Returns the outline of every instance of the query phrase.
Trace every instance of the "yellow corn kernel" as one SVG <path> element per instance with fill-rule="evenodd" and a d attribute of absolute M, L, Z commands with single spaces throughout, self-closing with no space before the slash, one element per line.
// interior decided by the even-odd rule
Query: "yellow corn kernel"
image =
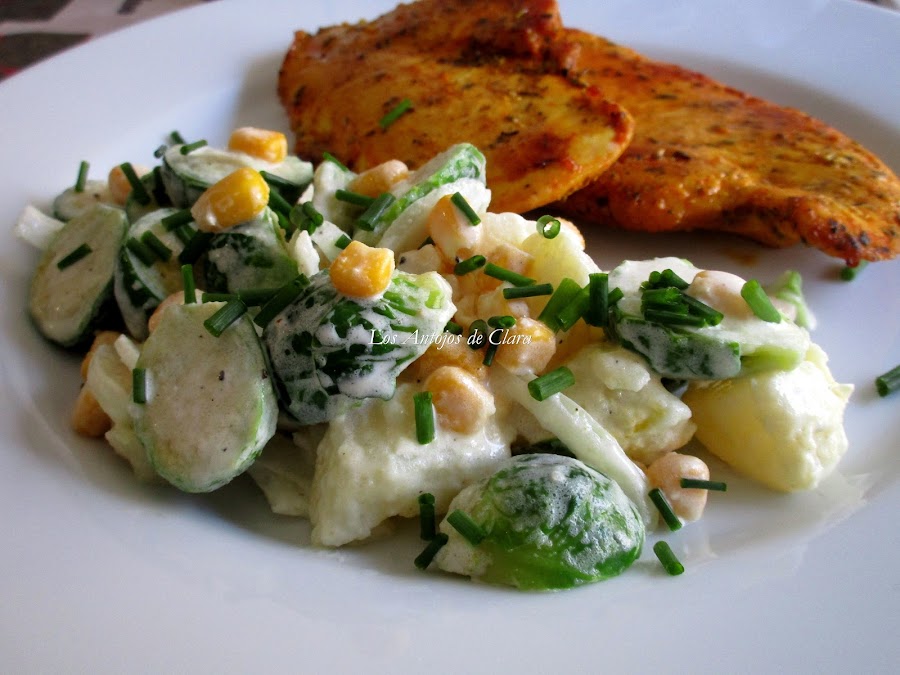
<path fill-rule="evenodd" d="M 281 163 L 287 156 L 288 145 L 286 136 L 280 132 L 252 127 L 241 127 L 234 130 L 229 138 L 228 149 L 249 155 L 271 163 Z"/>
<path fill-rule="evenodd" d="M 392 250 L 385 248 L 372 248 L 354 239 L 333 261 L 330 268 L 331 279 L 335 288 L 344 295 L 359 298 L 367 298 L 379 295 L 385 291 L 390 284 L 395 264 Z"/>
<path fill-rule="evenodd" d="M 494 414 L 495 408 L 493 395 L 476 377 L 466 370 L 457 366 L 447 365 L 439 368 L 430 374 L 424 384 L 425 389 L 432 393 L 434 410 L 439 424 L 446 429 L 463 434 L 471 434 L 483 428 L 490 416 Z"/>
<path fill-rule="evenodd" d="M 528 317 L 524 317 L 517 320 L 516 325 L 504 332 L 502 336 L 497 336 L 496 340 L 502 342 L 496 352 L 495 361 L 511 372 L 518 374 L 540 373 L 544 370 L 556 351 L 556 337 L 552 330 L 542 322 Z"/>
<path fill-rule="evenodd" d="M 95 438 L 101 437 L 112 428 L 111 418 L 105 413 L 92 393 L 87 388 L 82 387 L 77 398 L 71 417 L 70 423 L 73 430 L 80 435 Z"/>
<path fill-rule="evenodd" d="M 199 229 L 208 232 L 218 232 L 250 220 L 259 215 L 267 205 L 269 197 L 269 186 L 258 171 L 247 167 L 241 167 L 223 178 L 203 192 L 191 209 L 191 213 Z"/>
<path fill-rule="evenodd" d="M 114 202 L 119 205 L 124 205 L 132 191 L 132 186 L 122 169 L 121 165 L 117 165 L 110 170 L 107 181 L 110 194 Z M 132 164 L 133 169 L 138 178 L 148 173 L 150 169 L 143 165 Z"/>
<path fill-rule="evenodd" d="M 353 192 L 371 197 L 376 197 L 390 190 L 393 185 L 406 178 L 409 173 L 408 167 L 404 162 L 395 159 L 384 162 L 361 173 L 350 182 L 347 189 Z"/>
<path fill-rule="evenodd" d="M 447 339 L 440 342 L 436 341 L 429 345 L 428 349 L 408 367 L 404 373 L 409 373 L 413 380 L 421 382 L 428 378 L 433 372 L 444 366 L 454 366 L 464 369 L 481 381 L 486 381 L 488 374 L 488 368 L 483 363 L 484 353 L 480 350 L 474 350 L 467 344 L 465 335 L 450 337 L 447 333 Z"/>
<path fill-rule="evenodd" d="M 428 216 L 427 225 L 429 234 L 442 254 L 449 260 L 462 259 L 471 255 L 479 246 L 483 238 L 484 227 L 477 225 L 472 225 L 466 216 L 453 204 L 451 195 L 445 195 L 437 201 Z"/>

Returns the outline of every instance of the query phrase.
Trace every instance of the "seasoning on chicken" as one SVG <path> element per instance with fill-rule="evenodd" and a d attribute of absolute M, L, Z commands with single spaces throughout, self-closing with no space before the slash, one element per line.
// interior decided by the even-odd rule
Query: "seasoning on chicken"
<path fill-rule="evenodd" d="M 802 112 L 770 103 L 729 87 L 699 73 L 674 65 L 653 61 L 625 47 L 579 30 L 565 30 L 555 44 L 561 68 L 586 85 L 602 87 L 604 94 L 625 107 L 636 119 L 635 135 L 626 151 L 602 177 L 558 205 L 560 209 L 587 222 L 653 232 L 700 229 L 735 232 L 772 247 L 786 247 L 802 242 L 855 266 L 861 260 L 890 259 L 900 253 L 900 179 L 875 155 L 839 131 Z"/>
<path fill-rule="evenodd" d="M 296 137 L 295 151 L 302 157 L 318 161 L 326 150 L 358 172 L 396 157 L 415 168 L 456 142 L 470 142 L 486 155 L 494 211 L 526 211 L 560 199 L 593 180 L 611 165 L 629 142 L 634 122 L 623 109 L 605 98 L 600 88 L 580 86 L 555 72 L 546 72 L 544 59 L 560 26 L 556 3 L 548 0 L 422 0 L 400 7 L 374 21 L 323 28 L 315 34 L 298 32 L 280 70 L 278 91 Z"/>

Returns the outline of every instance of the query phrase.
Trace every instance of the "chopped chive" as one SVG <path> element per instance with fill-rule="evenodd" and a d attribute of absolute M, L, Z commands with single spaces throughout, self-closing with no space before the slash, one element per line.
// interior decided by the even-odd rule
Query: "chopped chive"
<path fill-rule="evenodd" d="M 414 564 L 418 569 L 425 570 L 431 563 L 436 555 L 440 550 L 448 542 L 448 535 L 438 532 L 431 540 L 422 552 L 414 559 Z"/>
<path fill-rule="evenodd" d="M 876 389 L 880 397 L 885 397 L 894 392 L 900 390 L 900 364 L 889 371 L 879 376 L 875 380 Z"/>
<path fill-rule="evenodd" d="M 84 191 L 89 169 L 89 162 L 82 160 L 79 165 L 76 181 L 73 188 L 75 192 L 80 193 Z"/>
<path fill-rule="evenodd" d="M 418 310 L 406 306 L 404 297 L 400 294 L 394 291 L 385 291 L 382 296 L 390 305 L 394 309 L 409 316 L 418 316 Z"/>
<path fill-rule="evenodd" d="M 703 489 L 711 491 L 716 491 L 725 492 L 727 489 L 727 484 L 724 482 L 682 477 L 680 480 L 680 487 L 692 489 Z"/>
<path fill-rule="evenodd" d="M 287 217 L 289 217 L 292 210 L 292 206 L 283 196 L 278 190 L 270 190 L 267 205 L 274 211 Z"/>
<path fill-rule="evenodd" d="M 588 292 L 588 307 L 583 316 L 585 322 L 592 326 L 601 327 L 608 325 L 609 305 L 608 273 L 589 273 Z"/>
<path fill-rule="evenodd" d="M 624 297 L 624 293 L 618 286 L 609 292 L 608 301 L 609 306 L 613 306 L 620 300 Z"/>
<path fill-rule="evenodd" d="M 132 195 L 140 205 L 147 205 L 152 201 L 152 197 L 147 191 L 143 183 L 137 175 L 131 163 L 126 162 L 119 165 L 119 166 L 132 188 Z"/>
<path fill-rule="evenodd" d="M 170 134 L 170 139 L 173 144 L 178 144 L 180 145 L 188 143 L 181 134 L 177 130 L 173 130 Z"/>
<path fill-rule="evenodd" d="M 178 227 L 174 229 L 174 233 L 179 240 L 186 246 L 190 242 L 194 235 L 194 230 L 186 224 Z"/>
<path fill-rule="evenodd" d="M 725 316 L 722 313 L 699 300 L 683 292 L 681 294 L 683 300 L 688 306 L 691 313 L 704 319 L 705 324 L 711 326 L 719 325 Z"/>
<path fill-rule="evenodd" d="M 477 319 L 470 324 L 468 331 L 468 335 L 467 344 L 474 350 L 479 349 L 485 344 L 489 330 L 487 323 L 483 320 Z"/>
<path fill-rule="evenodd" d="M 182 225 L 193 222 L 193 216 L 189 208 L 185 208 L 162 218 L 160 222 L 164 229 L 171 232 Z"/>
<path fill-rule="evenodd" d="M 268 323 L 278 314 L 295 300 L 304 288 L 310 284 L 309 279 L 302 274 L 278 290 L 269 301 L 264 304 L 254 319 L 254 322 L 261 328 L 265 328 Z"/>
<path fill-rule="evenodd" d="M 314 206 L 310 200 L 301 204 L 301 208 L 306 217 L 312 222 L 313 226 L 312 230 L 322 225 L 324 221 L 324 217 Z"/>
<path fill-rule="evenodd" d="M 543 309 L 537 318 L 544 323 L 555 332 L 559 332 L 561 325 L 558 318 L 559 313 L 574 300 L 581 290 L 581 286 L 571 278 L 565 277 L 559 283 Z"/>
<path fill-rule="evenodd" d="M 342 170 L 349 173 L 350 169 L 346 166 L 332 154 L 326 150 L 323 154 L 323 159 L 331 162 L 337 166 Z"/>
<path fill-rule="evenodd" d="M 141 241 L 131 236 L 126 242 L 125 246 L 146 266 L 151 266 L 156 262 L 157 258 L 153 251 Z"/>
<path fill-rule="evenodd" d="M 346 234 L 343 234 L 335 241 L 334 245 L 338 248 L 342 250 L 346 248 L 352 241 L 350 237 Z"/>
<path fill-rule="evenodd" d="M 424 445 L 433 441 L 435 436 L 435 430 L 433 400 L 432 392 L 424 391 L 414 395 L 414 413 L 416 432 L 416 437 L 419 443 Z"/>
<path fill-rule="evenodd" d="M 396 316 L 387 305 L 383 306 L 376 306 L 372 308 L 373 312 L 380 315 L 393 320 Z"/>
<path fill-rule="evenodd" d="M 666 268 L 662 273 L 662 279 L 665 284 L 683 290 L 689 287 L 689 283 L 676 274 L 673 270 Z"/>
<path fill-rule="evenodd" d="M 155 199 L 158 205 L 163 206 L 172 204 L 166 192 L 162 177 L 162 173 L 161 166 L 157 165 L 150 171 L 150 179 L 148 179 L 153 199 Z"/>
<path fill-rule="evenodd" d="M 526 286 L 518 286 L 503 288 L 502 292 L 504 299 L 513 299 L 551 295 L 553 291 L 552 283 L 545 283 Z"/>
<path fill-rule="evenodd" d="M 167 149 L 167 145 L 161 144 L 154 150 L 153 155 L 155 158 L 160 159 L 165 155 Z"/>
<path fill-rule="evenodd" d="M 580 289 L 578 293 L 567 306 L 560 310 L 556 318 L 559 326 L 559 330 L 566 331 L 570 330 L 583 316 L 590 308 L 590 292 L 589 285 Z"/>
<path fill-rule="evenodd" d="M 781 321 L 781 316 L 777 309 L 773 306 L 766 293 L 757 280 L 751 279 L 744 284 L 741 290 L 741 295 L 756 316 L 766 322 L 777 323 Z"/>
<path fill-rule="evenodd" d="M 466 259 L 456 263 L 454 267 L 454 274 L 457 276 L 462 276 L 485 266 L 487 261 L 484 255 L 474 255 Z"/>
<path fill-rule="evenodd" d="M 684 312 L 648 308 L 644 312 L 644 318 L 650 321 L 668 326 L 684 326 L 701 327 L 707 325 L 705 320 L 701 317 Z"/>
<path fill-rule="evenodd" d="M 172 254 L 172 250 L 163 242 L 152 231 L 148 230 L 141 237 L 141 242 L 157 256 L 161 261 L 167 261 L 171 259 Z"/>
<path fill-rule="evenodd" d="M 207 140 L 200 140 L 185 144 L 180 148 L 180 152 L 182 155 L 186 155 L 194 151 L 207 145 Z"/>
<path fill-rule="evenodd" d="M 533 399 L 539 401 L 543 401 L 552 396 L 560 392 L 575 383 L 575 377 L 571 370 L 565 366 L 560 366 L 555 369 L 535 378 L 528 383 L 528 390 Z"/>
<path fill-rule="evenodd" d="M 278 175 L 265 170 L 259 170 L 260 174 L 269 186 L 278 190 L 285 190 L 289 192 L 295 192 L 301 188 L 301 185 Z"/>
<path fill-rule="evenodd" d="M 371 205 L 375 198 L 344 189 L 337 189 L 335 193 L 335 197 L 337 200 L 358 206 L 367 207 Z"/>
<path fill-rule="evenodd" d="M 184 264 L 190 264 L 196 261 L 203 253 L 207 248 L 209 243 L 213 237 L 213 233 L 204 231 L 195 231 L 189 242 L 185 246 L 180 253 L 178 257 L 178 261 Z"/>
<path fill-rule="evenodd" d="M 561 224 L 559 220 L 549 215 L 544 215 L 539 218 L 536 223 L 537 232 L 547 239 L 552 239 L 556 237 L 561 230 Z"/>
<path fill-rule="evenodd" d="M 184 304 L 192 304 L 196 302 L 196 288 L 192 264 L 183 264 L 181 267 L 182 280 L 183 284 Z"/>
<path fill-rule="evenodd" d="M 357 226 L 361 229 L 368 231 L 374 230 L 379 220 L 386 210 L 393 204 L 396 199 L 391 193 L 383 193 L 377 197 L 356 221 Z"/>
<path fill-rule="evenodd" d="M 428 541 L 434 538 L 436 534 L 435 507 L 435 498 L 433 494 L 429 493 L 422 493 L 418 498 L 420 521 L 420 538 L 424 540 Z"/>
<path fill-rule="evenodd" d="M 455 192 L 451 197 L 451 201 L 463 214 L 467 219 L 471 225 L 475 226 L 481 223 L 481 219 L 471 206 L 468 203 L 464 197 L 460 192 Z"/>
<path fill-rule="evenodd" d="M 488 326 L 497 329 L 510 329 L 516 325 L 516 321 L 515 317 L 508 315 L 496 315 L 491 317 L 487 320 Z"/>
<path fill-rule="evenodd" d="M 218 302 L 228 302 L 239 298 L 238 294 L 219 292 L 204 292 L 201 293 L 201 303 Z"/>
<path fill-rule="evenodd" d="M 867 260 L 861 260 L 854 266 L 850 266 L 848 265 L 843 267 L 840 272 L 840 278 L 845 281 L 853 281 L 864 268 L 868 265 L 869 261 Z"/>
<path fill-rule="evenodd" d="M 669 575 L 674 576 L 681 575 L 684 571 L 684 566 L 678 559 L 667 542 L 660 540 L 653 545 L 653 550 L 663 567 Z"/>
<path fill-rule="evenodd" d="M 446 516 L 447 522 L 464 538 L 473 546 L 479 545 L 485 538 L 486 534 L 482 527 L 477 523 L 465 512 L 458 508 Z"/>
<path fill-rule="evenodd" d="M 487 347 L 482 361 L 482 365 L 489 367 L 492 365 L 494 359 L 499 348 L 500 343 L 489 339 Z"/>
<path fill-rule="evenodd" d="M 412 103 L 410 99 L 404 97 L 397 105 L 381 118 L 379 125 L 382 129 L 386 129 L 396 121 L 401 116 L 412 108 Z"/>
<path fill-rule="evenodd" d="M 302 231 L 306 231 L 311 234 L 315 231 L 315 228 L 306 216 L 303 211 L 299 203 L 289 208 L 287 215 L 286 213 L 289 223 L 289 228 L 291 232 L 298 229 Z"/>
<path fill-rule="evenodd" d="M 484 268 L 484 273 L 489 276 L 512 284 L 515 286 L 527 286 L 535 284 L 535 279 L 530 278 L 487 261 Z"/>
<path fill-rule="evenodd" d="M 682 296 L 678 289 L 671 287 L 654 287 L 644 290 L 641 294 L 641 302 L 642 308 L 650 306 L 660 308 L 671 308 L 682 304 Z M 683 308 L 687 313 L 687 307 Z"/>
<path fill-rule="evenodd" d="M 146 370 L 143 368 L 134 368 L 132 371 L 133 402 L 137 404 L 146 404 L 148 396 L 147 377 Z"/>
<path fill-rule="evenodd" d="M 229 301 L 220 309 L 202 323 L 207 331 L 215 337 L 219 337 L 227 328 L 244 315 L 247 311 L 247 306 L 239 299 Z"/>
<path fill-rule="evenodd" d="M 92 251 L 91 247 L 85 243 L 83 243 L 57 262 L 57 268 L 61 270 L 69 267 L 91 253 Z"/>
<path fill-rule="evenodd" d="M 237 296 L 243 303 L 249 307 L 258 307 L 265 304 L 274 297 L 279 290 L 278 288 L 246 288 L 238 291 Z"/>
<path fill-rule="evenodd" d="M 649 496 L 658 510 L 664 521 L 672 532 L 678 530 L 684 525 L 674 512 L 667 498 L 660 488 L 654 488 L 649 492 Z"/>
<path fill-rule="evenodd" d="M 445 325 L 444 331 L 450 333 L 454 335 L 461 335 L 463 332 L 463 327 L 459 324 L 451 320 Z"/>
<path fill-rule="evenodd" d="M 668 268 L 662 271 L 655 271 L 651 272 L 647 281 L 642 284 L 642 288 L 647 289 L 673 287 L 682 290 L 688 287 L 689 283 L 680 277 L 671 269 Z"/>

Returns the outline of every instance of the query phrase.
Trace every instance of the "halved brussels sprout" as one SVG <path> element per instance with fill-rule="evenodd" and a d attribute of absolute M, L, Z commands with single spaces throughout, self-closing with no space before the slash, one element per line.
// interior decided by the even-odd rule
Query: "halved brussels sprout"
<path fill-rule="evenodd" d="M 448 535 L 448 542 L 437 554 L 435 562 L 443 570 L 470 576 L 494 584 L 510 585 L 529 590 L 551 590 L 564 589 L 613 577 L 627 569 L 640 556 L 645 536 L 643 521 L 634 507 L 616 483 L 574 458 L 548 454 L 526 454 L 510 458 L 491 476 L 464 489 L 451 503 L 448 517 L 440 524 L 440 531 Z M 451 523 L 457 509 L 468 515 L 484 536 L 477 545 L 461 535 Z"/>

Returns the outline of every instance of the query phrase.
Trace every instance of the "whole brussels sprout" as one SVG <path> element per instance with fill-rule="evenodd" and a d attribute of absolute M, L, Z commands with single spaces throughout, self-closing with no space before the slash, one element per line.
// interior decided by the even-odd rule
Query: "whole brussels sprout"
<path fill-rule="evenodd" d="M 452 521 L 454 512 L 461 510 L 482 530 L 483 538 L 475 545 L 445 519 L 439 527 L 448 537 L 447 543 L 437 554 L 434 561 L 443 570 L 470 576 L 494 584 L 510 585 L 529 590 L 554 590 L 568 588 L 616 576 L 629 567 L 640 555 L 645 535 L 643 521 L 634 507 L 616 483 L 574 458 L 549 454 L 525 454 L 510 458 L 492 475 L 466 488 L 451 502 L 448 519 Z"/>

